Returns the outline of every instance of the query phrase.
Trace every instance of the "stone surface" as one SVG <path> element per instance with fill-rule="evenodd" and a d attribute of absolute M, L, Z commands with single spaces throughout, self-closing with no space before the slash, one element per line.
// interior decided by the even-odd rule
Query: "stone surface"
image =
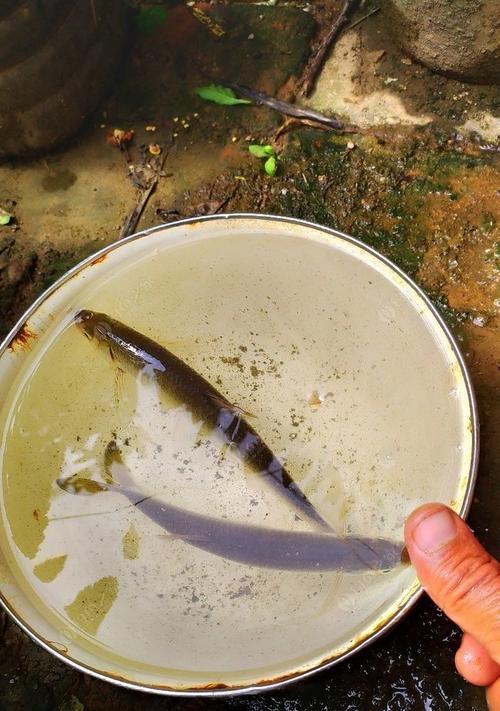
<path fill-rule="evenodd" d="M 500 18 L 498 0 L 386 0 L 382 5 L 387 21 L 393 35 L 402 48 L 413 57 L 435 71 L 442 72 L 463 80 L 480 83 L 500 82 Z"/>
<path fill-rule="evenodd" d="M 108 90 L 116 70 L 125 38 L 125 11 L 121 0 L 106 2 L 101 0 L 69 2 L 62 0 L 52 3 L 24 0 L 0 21 L 0 157 L 34 153 L 52 148 L 70 137 L 81 125 L 89 113 L 94 110 Z"/>
<path fill-rule="evenodd" d="M 326 62 L 312 95 L 307 103 L 318 110 L 335 115 L 364 128 L 390 125 L 424 125 L 432 123 L 466 134 L 478 133 L 487 141 L 496 140 L 500 134 L 498 111 L 498 87 L 487 85 L 473 85 L 435 73 L 403 52 L 393 37 L 394 18 L 388 14 L 388 5 L 383 3 L 383 10 L 371 15 L 353 29 L 345 31 L 336 42 Z M 358 14 L 362 17 L 381 4 L 370 0 Z"/>

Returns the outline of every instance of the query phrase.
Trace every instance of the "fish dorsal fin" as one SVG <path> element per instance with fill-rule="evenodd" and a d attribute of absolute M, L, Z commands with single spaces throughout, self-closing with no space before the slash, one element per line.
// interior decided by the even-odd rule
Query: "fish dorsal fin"
<path fill-rule="evenodd" d="M 225 398 L 221 395 L 213 393 L 209 394 L 210 399 L 222 409 L 225 409 L 237 415 L 255 418 L 256 416 L 252 413 L 244 409 L 237 403 L 231 403 Z"/>

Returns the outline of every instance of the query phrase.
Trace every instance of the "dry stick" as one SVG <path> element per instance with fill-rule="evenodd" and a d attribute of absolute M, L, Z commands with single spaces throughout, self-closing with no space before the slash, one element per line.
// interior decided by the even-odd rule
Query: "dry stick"
<path fill-rule="evenodd" d="M 149 186 L 141 191 L 138 201 L 133 210 L 129 214 L 126 219 L 121 230 L 119 238 L 121 239 L 128 236 L 134 232 L 147 203 L 158 182 L 158 174 L 152 180 Z"/>
<path fill-rule="evenodd" d="M 347 22 L 350 15 L 357 4 L 358 0 L 346 0 L 343 8 L 337 19 L 334 23 L 321 42 L 316 52 L 306 66 L 300 88 L 299 93 L 303 96 L 309 96 L 314 86 L 317 76 L 323 65 L 327 54 L 342 29 Z"/>
<path fill-rule="evenodd" d="M 347 29 L 347 31 L 352 29 L 360 24 L 373 15 L 379 12 L 381 8 L 380 6 L 373 9 L 369 12 L 349 25 Z"/>
<path fill-rule="evenodd" d="M 90 0 L 90 3 L 93 17 L 94 25 L 96 26 L 98 25 L 98 21 L 96 9 L 95 4 L 95 0 Z"/>
<path fill-rule="evenodd" d="M 133 209 L 126 218 L 120 233 L 119 239 L 125 238 L 134 232 L 150 197 L 158 184 L 159 178 L 169 151 L 167 149 L 163 156 L 163 158 L 154 176 L 148 186 L 142 189 L 139 195 L 138 201 Z"/>
<path fill-rule="evenodd" d="M 344 130 L 344 124 L 336 119 L 329 117 L 310 109 L 302 108 L 288 102 L 274 98 L 264 93 L 236 83 L 223 81 L 222 85 L 232 89 L 237 93 L 250 99 L 257 104 L 266 106 L 282 114 L 304 121 L 312 121 L 337 130 Z"/>

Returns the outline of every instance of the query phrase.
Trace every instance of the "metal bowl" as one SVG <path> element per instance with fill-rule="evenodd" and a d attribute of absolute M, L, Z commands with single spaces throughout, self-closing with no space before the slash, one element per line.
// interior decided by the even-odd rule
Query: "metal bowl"
<path fill-rule="evenodd" d="M 470 503 L 478 456 L 478 421 L 470 379 L 456 343 L 430 301 L 408 277 L 381 255 L 349 236 L 305 222 L 279 217 L 234 214 L 187 220 L 141 232 L 104 249 L 72 269 L 37 300 L 11 332 L 0 349 L 1 459 L 0 592 L 3 606 L 30 637 L 61 660 L 87 673 L 122 686 L 163 694 L 218 696 L 260 691 L 288 684 L 347 658 L 392 628 L 415 602 L 421 590 L 411 568 L 400 564 L 391 571 L 359 573 L 267 571 L 222 559 L 171 538 L 136 511 L 119 510 L 115 499 L 65 498 L 55 483 L 63 472 L 97 468 L 109 427 L 141 440 L 131 455 L 142 488 L 158 487 L 180 505 L 226 517 L 247 515 L 254 524 L 270 520 L 279 528 L 297 525 L 289 511 L 243 471 L 220 481 L 213 477 L 217 468 L 199 466 L 192 478 L 165 463 L 189 428 L 177 408 L 162 404 L 155 389 L 138 389 L 137 381 L 121 373 L 70 325 L 75 311 L 83 307 L 104 311 L 164 344 L 257 417 L 254 424 L 339 534 L 353 533 L 402 541 L 403 520 L 419 503 L 440 500 L 465 516 Z"/>

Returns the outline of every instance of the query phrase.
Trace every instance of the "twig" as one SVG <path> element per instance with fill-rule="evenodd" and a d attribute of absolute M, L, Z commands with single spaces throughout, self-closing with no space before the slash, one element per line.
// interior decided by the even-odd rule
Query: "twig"
<path fill-rule="evenodd" d="M 344 124 L 336 119 L 329 117 L 310 109 L 302 108 L 288 102 L 274 98 L 264 93 L 236 83 L 222 81 L 221 84 L 232 89 L 237 93 L 250 99 L 258 104 L 266 106 L 282 114 L 306 121 L 312 121 L 336 130 L 343 130 Z"/>
<path fill-rule="evenodd" d="M 155 175 L 151 179 L 148 185 L 141 189 L 137 202 L 133 209 L 127 216 L 120 232 L 119 238 L 121 239 L 134 233 L 144 210 L 159 181 L 171 144 L 168 150 L 165 150 L 162 160 L 157 166 Z"/>
<path fill-rule="evenodd" d="M 350 30 L 357 26 L 373 15 L 379 12 L 381 8 L 380 6 L 373 9 L 369 12 L 354 22 L 350 25 L 349 26 L 346 31 Z"/>
<path fill-rule="evenodd" d="M 95 27 L 98 23 L 96 8 L 95 5 L 95 0 L 90 0 L 90 2 L 93 18 Z"/>
<path fill-rule="evenodd" d="M 350 15 L 357 4 L 358 0 L 346 0 L 344 6 L 337 19 L 320 43 L 318 48 L 306 66 L 301 84 L 299 94 L 308 97 L 314 86 L 317 77 L 323 65 L 327 55 L 337 37 L 347 22 Z"/>
<path fill-rule="evenodd" d="M 134 232 L 141 216 L 151 195 L 156 187 L 158 180 L 158 175 L 156 175 L 151 182 L 149 186 L 141 191 L 137 203 L 126 219 L 121 230 L 119 238 L 121 239 L 128 236 Z"/>

